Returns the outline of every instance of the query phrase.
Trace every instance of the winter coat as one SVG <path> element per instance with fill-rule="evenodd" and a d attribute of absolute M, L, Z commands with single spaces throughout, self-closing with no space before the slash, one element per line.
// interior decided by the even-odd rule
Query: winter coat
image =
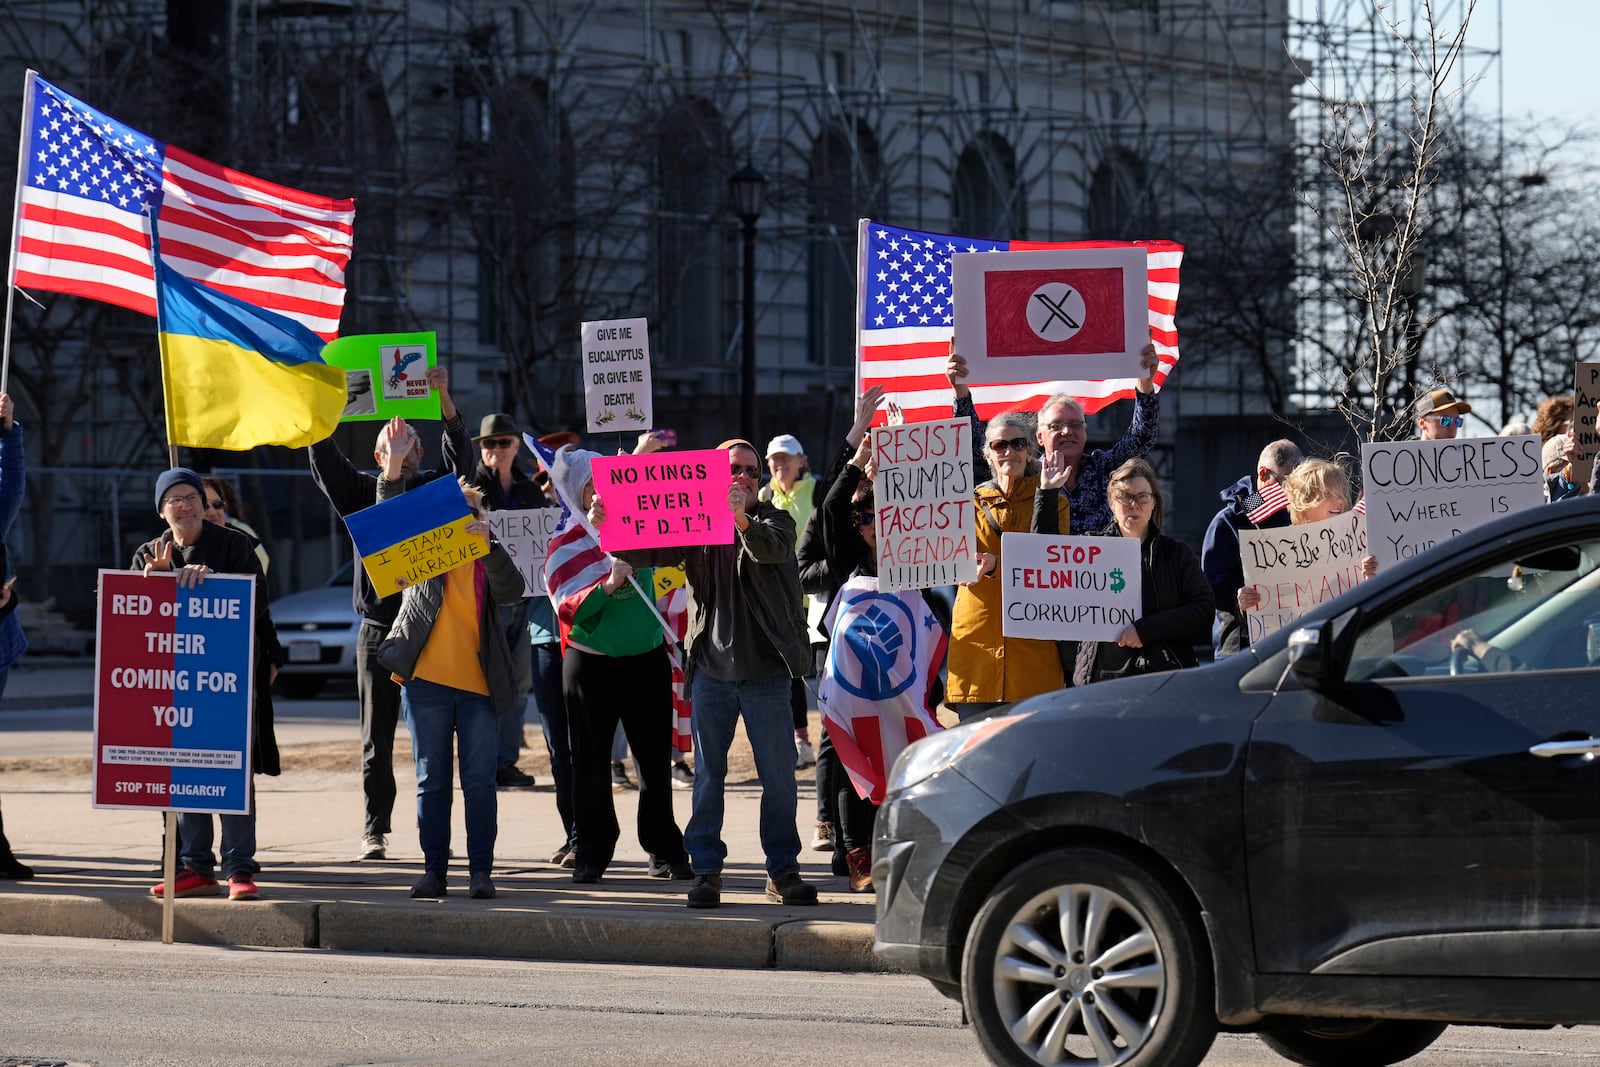
<path fill-rule="evenodd" d="M 1080 642 L 1074 673 L 1074 685 L 1082 685 L 1105 677 L 1107 671 L 1133 659 L 1137 661 L 1130 673 L 1140 673 L 1198 665 L 1193 646 L 1205 641 L 1214 610 L 1212 592 L 1194 552 L 1186 543 L 1156 531 L 1141 545 L 1141 616 L 1133 625 L 1144 648 L 1126 650 L 1112 641 Z"/>
<path fill-rule="evenodd" d="M 1241 530 L 1261 530 L 1287 527 L 1292 522 L 1286 506 L 1254 525 L 1248 520 L 1248 513 L 1261 499 L 1253 492 L 1253 480 L 1248 474 L 1220 493 L 1226 505 L 1214 516 L 1205 534 L 1200 557 L 1203 572 L 1212 592 L 1215 608 L 1212 637 L 1214 655 L 1218 658 L 1238 652 L 1243 645 L 1244 619 L 1237 602 L 1238 591 L 1245 586 L 1241 555 Z"/>

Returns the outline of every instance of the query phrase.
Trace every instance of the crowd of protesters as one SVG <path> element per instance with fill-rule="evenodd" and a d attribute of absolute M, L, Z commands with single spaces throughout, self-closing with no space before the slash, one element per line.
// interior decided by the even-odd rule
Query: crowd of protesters
<path fill-rule="evenodd" d="M 385 424 L 373 449 L 378 473 L 360 471 L 330 438 L 309 448 L 311 471 L 336 514 L 348 515 L 442 477 L 459 480 L 473 516 L 466 530 L 490 543 L 486 557 L 385 596 L 355 567 L 352 603 L 362 619 L 357 657 L 364 813 L 356 860 L 388 859 L 396 788 L 392 765 L 395 732 L 402 717 L 411 735 L 423 874 L 411 896 L 430 899 L 449 893 L 451 803 L 457 778 L 465 809 L 468 896 L 493 898 L 498 789 L 535 786 L 517 764 L 530 697 L 550 755 L 561 842 L 549 862 L 571 869 L 575 884 L 604 885 L 620 835 L 613 791 L 631 749 L 638 783 L 636 834 L 652 877 L 687 881 L 686 904 L 705 909 L 721 904 L 727 759 L 742 721 L 762 790 L 758 828 L 772 902 L 815 905 L 818 889 L 802 878 L 798 772 L 816 765 L 816 813 L 810 849 L 834 852 L 833 870 L 854 892 L 872 891 L 872 822 L 893 757 L 917 735 L 1017 702 L 1055 689 L 1198 664 L 1197 647 L 1220 659 L 1248 644 L 1245 617 L 1261 600 L 1243 576 L 1241 534 L 1324 519 L 1352 508 L 1351 474 L 1341 457 L 1309 456 L 1287 438 L 1264 444 L 1254 470 L 1227 487 L 1198 551 L 1166 531 L 1166 500 L 1148 455 L 1159 433 L 1156 350 L 1146 346 L 1127 430 L 1106 448 L 1090 448 L 1084 407 L 1068 394 L 981 420 L 965 383 L 966 362 L 953 351 L 946 366 L 954 417 L 973 424 L 976 577 L 951 591 L 878 591 L 873 457 L 869 427 L 883 408 L 897 422 L 901 413 L 875 388 L 855 401 L 854 420 L 818 475 L 794 434 L 777 434 L 763 452 L 744 439 L 725 440 L 732 543 L 607 554 L 597 541 L 608 512 L 577 434 L 562 431 L 538 439 L 554 455 L 548 471 L 522 465 L 524 433 L 509 413 L 487 414 L 470 440 L 443 367 L 428 371 L 445 422 L 440 466 L 426 470 L 420 436 L 401 419 Z M 1000 559 L 1006 532 L 1136 538 L 1139 545 L 1142 611 L 1115 639 L 1083 642 L 1013 638 L 1003 634 Z M 158 478 L 154 505 L 167 528 L 135 552 L 133 568 L 195 584 L 214 572 L 257 578 L 254 771 L 279 773 L 269 686 L 282 661 L 263 581 L 270 559 L 227 481 L 175 467 Z M 224 816 L 218 855 L 210 815 L 180 816 L 176 896 L 218 895 L 217 865 L 232 899 L 258 897 L 254 797 L 249 815 Z M 871 601 L 888 595 L 939 636 L 916 669 L 927 677 L 895 697 L 860 697 L 861 656 L 885 634 Z M 483 516 L 487 511 L 562 506 L 543 595 L 534 597 Z M 1542 437 L 1549 500 L 1578 496 L 1571 400 L 1552 397 L 1530 429 Z M 22 496 L 22 442 L 9 397 L 0 394 L 0 531 L 14 518 Z M 1421 396 L 1412 415 L 1421 440 L 1454 438 L 1472 407 L 1441 387 Z M 0 547 L 0 682 L 27 646 L 12 612 L 10 569 Z M 654 568 L 677 567 L 688 597 L 687 624 L 676 632 L 661 614 Z M 892 713 L 899 733 L 862 744 L 850 715 Z M 682 701 L 691 704 L 693 770 L 673 722 Z M 0 878 L 32 877 L 0 833 Z M 650 430 L 633 452 L 675 447 L 676 437 Z M 693 789 L 682 830 L 672 804 L 674 784 Z M 817 706 L 823 727 L 813 743 L 811 706 Z"/>

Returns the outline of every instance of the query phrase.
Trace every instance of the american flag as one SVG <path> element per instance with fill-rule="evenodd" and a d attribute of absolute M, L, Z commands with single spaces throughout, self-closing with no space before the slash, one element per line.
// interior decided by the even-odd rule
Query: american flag
<path fill-rule="evenodd" d="M 1278 481 L 1269 480 L 1255 493 L 1243 501 L 1247 520 L 1253 524 L 1258 524 L 1288 506 L 1288 499 L 1284 488 Z"/>
<path fill-rule="evenodd" d="M 1141 246 L 1148 255 L 1149 318 L 1153 343 L 1162 364 L 1153 377 L 1158 390 L 1179 357 L 1175 315 L 1183 246 L 1167 241 L 1116 242 L 1102 241 L 1054 243 L 987 240 L 911 230 L 861 219 L 858 240 L 858 322 L 859 392 L 878 384 L 903 408 L 908 423 L 949 417 L 953 397 L 944 372 L 954 325 L 949 257 L 958 252 L 1049 250 Z M 1078 397 L 1089 415 L 1116 401 L 1133 397 L 1135 378 L 1088 381 L 972 385 L 972 396 L 980 417 L 986 419 L 1013 408 L 1036 408 L 1053 393 L 1066 392 Z"/>
<path fill-rule="evenodd" d="M 24 154 L 20 168 L 11 283 L 19 287 L 77 295 L 153 315 L 157 312 L 147 206 L 157 204 L 166 261 L 184 275 L 254 305 L 295 319 L 326 340 L 336 336 L 345 293 L 344 276 L 352 245 L 354 201 L 330 199 L 271 183 L 218 165 L 158 141 L 93 108 L 29 71 L 24 99 Z"/>
<path fill-rule="evenodd" d="M 680 753 L 692 752 L 692 700 L 688 690 L 685 659 L 681 643 L 686 635 L 688 615 L 688 591 L 684 585 L 676 585 L 657 598 L 657 606 L 667 624 L 677 635 L 677 640 L 665 642 L 671 667 L 672 687 L 673 729 L 672 748 Z"/>
<path fill-rule="evenodd" d="M 597 538 L 580 516 L 576 503 L 568 500 L 554 471 L 556 460 L 554 451 L 530 435 L 524 434 L 524 440 L 549 475 L 549 482 L 555 493 L 563 511 L 549 545 L 545 570 L 546 588 L 556 614 L 562 647 L 566 647 L 574 613 L 588 593 L 610 575 L 612 558 L 600 548 Z"/>

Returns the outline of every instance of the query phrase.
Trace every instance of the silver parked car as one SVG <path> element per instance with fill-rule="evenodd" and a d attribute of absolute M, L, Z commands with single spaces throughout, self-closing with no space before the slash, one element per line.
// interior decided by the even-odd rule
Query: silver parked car
<path fill-rule="evenodd" d="M 273 602 L 271 608 L 279 640 L 288 659 L 279 673 L 276 685 L 281 695 L 293 699 L 307 699 L 317 696 L 330 680 L 347 680 L 353 684 L 355 673 L 355 655 L 361 619 L 352 606 L 352 562 L 344 565 L 321 586 L 286 596 Z"/>

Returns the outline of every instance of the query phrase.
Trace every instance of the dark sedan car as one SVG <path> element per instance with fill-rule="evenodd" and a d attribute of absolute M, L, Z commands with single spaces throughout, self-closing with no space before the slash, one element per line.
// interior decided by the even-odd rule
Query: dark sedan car
<path fill-rule="evenodd" d="M 1600 499 L 1586 498 L 1516 514 L 1457 537 L 1388 570 L 1244 652 L 1207 667 L 1098 684 L 1037 697 L 918 742 L 899 757 L 878 819 L 874 855 L 878 955 L 961 999 L 984 1048 L 996 1062 L 1189 1066 L 1202 1060 L 1219 1028 L 1253 1032 L 1300 1064 L 1392 1064 L 1423 1049 L 1450 1024 L 1545 1026 L 1600 1022 L 1600 666 Z"/>

